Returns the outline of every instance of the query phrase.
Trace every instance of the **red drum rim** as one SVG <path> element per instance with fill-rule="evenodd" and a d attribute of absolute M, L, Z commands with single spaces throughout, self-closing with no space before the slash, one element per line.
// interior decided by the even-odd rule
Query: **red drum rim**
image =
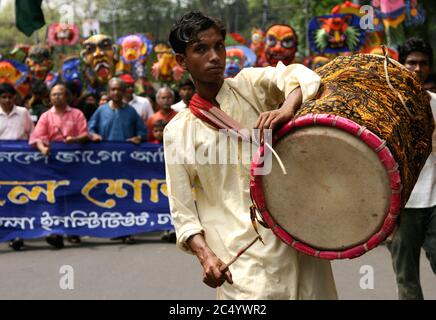
<path fill-rule="evenodd" d="M 353 247 L 344 250 L 332 251 L 319 250 L 297 240 L 277 223 L 267 209 L 263 189 L 262 180 L 262 176 L 254 176 L 254 170 L 262 167 L 262 163 L 258 163 L 264 154 L 264 146 L 261 146 L 254 157 L 251 167 L 251 176 L 250 189 L 252 198 L 264 221 L 277 237 L 290 246 L 301 252 L 318 258 L 331 260 L 338 259 L 350 259 L 358 257 L 378 246 L 381 243 L 391 234 L 395 226 L 401 207 L 401 178 L 398 165 L 386 144 L 386 142 L 363 126 L 345 118 L 328 114 L 310 114 L 297 118 L 284 125 L 281 129 L 276 132 L 273 137 L 273 145 L 286 135 L 295 129 L 317 125 L 318 126 L 328 126 L 337 128 L 349 133 L 358 138 L 374 151 L 385 168 L 388 174 L 390 180 L 391 196 L 390 205 L 380 229 L 365 242 Z"/>

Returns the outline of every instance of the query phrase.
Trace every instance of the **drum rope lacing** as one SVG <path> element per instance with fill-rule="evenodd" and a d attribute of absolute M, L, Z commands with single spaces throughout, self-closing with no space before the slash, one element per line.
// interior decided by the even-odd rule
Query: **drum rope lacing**
<path fill-rule="evenodd" d="M 411 116 L 412 120 L 414 117 L 410 110 L 407 106 L 402 96 L 393 86 L 390 80 L 388 69 L 388 64 L 390 61 L 388 50 L 387 51 L 386 46 L 383 45 L 382 47 L 385 58 L 384 64 L 385 76 L 387 83 L 390 89 L 397 95 L 408 114 L 410 118 Z"/>

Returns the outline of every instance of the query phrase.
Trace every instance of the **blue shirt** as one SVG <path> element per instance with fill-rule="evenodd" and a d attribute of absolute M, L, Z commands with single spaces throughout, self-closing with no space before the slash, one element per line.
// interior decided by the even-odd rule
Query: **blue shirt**
<path fill-rule="evenodd" d="M 89 132 L 92 133 L 99 134 L 105 141 L 125 141 L 130 138 L 137 136 L 141 136 L 145 140 L 147 133 L 147 128 L 139 116 L 134 108 L 129 105 L 126 105 L 119 109 L 114 109 L 110 107 L 108 103 L 99 107 L 91 118 L 88 123 Z"/>

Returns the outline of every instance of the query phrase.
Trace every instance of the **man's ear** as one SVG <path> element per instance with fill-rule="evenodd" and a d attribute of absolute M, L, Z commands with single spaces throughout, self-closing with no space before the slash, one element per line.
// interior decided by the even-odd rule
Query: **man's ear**
<path fill-rule="evenodd" d="M 177 52 L 176 56 L 176 60 L 179 65 L 185 70 L 187 70 L 186 63 L 186 56 L 182 54 L 178 54 Z"/>

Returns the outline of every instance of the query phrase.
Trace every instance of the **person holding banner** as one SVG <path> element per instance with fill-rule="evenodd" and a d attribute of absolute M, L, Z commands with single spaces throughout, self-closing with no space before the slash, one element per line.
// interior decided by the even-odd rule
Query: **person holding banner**
<path fill-rule="evenodd" d="M 48 156 L 50 152 L 50 143 L 54 141 L 58 141 L 70 144 L 75 143 L 86 143 L 89 139 L 88 135 L 87 122 L 83 113 L 78 109 L 73 108 L 68 105 L 68 91 L 66 86 L 62 84 L 58 84 L 53 87 L 50 93 L 50 97 L 52 108 L 42 115 L 33 132 L 29 140 L 30 145 L 37 148 L 43 155 Z M 51 235 L 46 238 L 47 243 L 58 249 L 62 249 L 64 246 L 63 237 L 59 235 Z M 71 236 L 67 239 L 73 243 L 80 243 L 80 238 L 76 236 Z"/>
<path fill-rule="evenodd" d="M 15 100 L 17 93 L 14 87 L 8 83 L 2 83 L 0 86 L 0 140 L 28 140 L 29 137 L 34 128 L 34 126 L 29 112 L 26 108 L 17 106 L 15 104 Z M 9 246 L 15 250 L 20 250 L 24 245 L 24 241 L 19 238 L 9 241 Z"/>
<path fill-rule="evenodd" d="M 100 106 L 91 118 L 88 125 L 92 140 L 95 142 L 102 141 L 126 141 L 136 144 L 140 144 L 145 138 L 147 134 L 147 129 L 144 123 L 134 108 L 128 104 L 124 103 L 123 98 L 124 100 L 126 89 L 126 84 L 121 78 L 112 78 L 109 82 L 109 94 L 110 102 Z"/>
<path fill-rule="evenodd" d="M 243 161 L 210 163 L 199 157 L 207 152 L 214 152 L 207 155 L 218 160 L 218 142 L 220 133 L 207 119 L 202 110 L 212 106 L 219 108 L 247 129 L 272 129 L 279 124 L 289 121 L 303 101 L 316 97 L 320 83 L 320 76 L 300 64 L 285 66 L 280 63 L 275 67 L 243 69 L 236 78 L 224 80 L 226 57 L 225 42 L 226 30 L 220 21 L 197 12 L 189 12 L 174 24 L 170 34 L 170 42 L 176 54 L 177 62 L 191 74 L 197 93 L 191 100 L 189 109 L 181 112 L 167 125 L 164 134 L 164 148 L 166 164 L 168 195 L 179 248 L 196 255 L 203 269 L 203 283 L 217 289 L 217 298 L 234 300 L 263 299 L 338 299 L 330 263 L 298 252 L 280 241 L 270 230 L 264 229 L 259 230 L 265 245 L 257 244 L 244 254 L 230 267 L 223 261 L 230 262 L 238 253 L 243 245 L 250 243 L 257 235 L 251 224 L 249 209 L 251 205 L 249 189 L 250 181 L 250 164 Z M 219 158 L 224 160 L 230 158 L 228 145 L 220 151 L 227 155 Z"/>
<path fill-rule="evenodd" d="M 135 109 L 130 105 L 125 103 L 123 100 L 126 94 L 126 83 L 120 78 L 112 78 L 109 82 L 109 96 L 111 100 L 107 103 L 100 106 L 91 118 L 89 122 L 89 129 L 92 141 L 96 142 L 103 141 L 124 141 L 139 144 L 144 141 L 147 135 L 147 129 L 143 121 Z M 136 243 L 134 239 L 131 235 L 120 237 L 111 240 L 121 240 L 125 243 L 130 244 Z"/>

